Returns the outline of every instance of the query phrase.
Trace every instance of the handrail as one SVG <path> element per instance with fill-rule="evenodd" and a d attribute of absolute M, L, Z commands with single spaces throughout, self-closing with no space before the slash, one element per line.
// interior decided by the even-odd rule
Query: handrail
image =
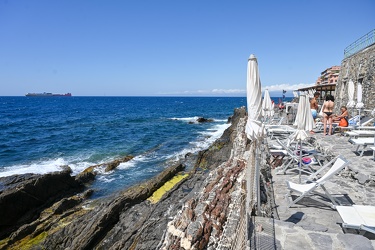
<path fill-rule="evenodd" d="M 344 49 L 344 59 L 358 52 L 371 45 L 375 43 L 375 29 L 358 39 L 354 42 Z"/>

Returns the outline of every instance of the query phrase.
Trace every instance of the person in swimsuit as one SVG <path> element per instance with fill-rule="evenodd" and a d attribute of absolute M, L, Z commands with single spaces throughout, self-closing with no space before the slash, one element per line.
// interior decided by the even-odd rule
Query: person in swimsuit
<path fill-rule="evenodd" d="M 326 97 L 326 101 L 323 106 L 322 108 L 323 112 L 323 119 L 324 117 L 323 124 L 324 122 L 323 129 L 324 135 L 326 135 L 327 122 L 328 122 L 329 128 L 328 135 L 331 135 L 332 133 L 332 125 L 333 117 L 334 101 L 334 97 L 331 95 L 327 95 Z"/>
<path fill-rule="evenodd" d="M 318 105 L 318 99 L 320 95 L 320 93 L 319 92 L 315 92 L 313 97 L 310 102 L 310 107 L 312 114 L 314 122 L 314 124 L 317 117 L 318 113 L 317 111 L 319 106 Z M 312 131 L 311 129 L 310 133 L 314 133 L 313 129 Z"/>
<path fill-rule="evenodd" d="M 320 94 L 319 92 L 315 92 L 314 95 L 314 97 L 315 98 L 311 99 L 310 104 L 310 108 L 313 116 L 314 122 L 317 117 L 318 103 L 317 99 L 319 98 Z"/>
<path fill-rule="evenodd" d="M 341 109 L 341 115 L 334 115 L 333 119 L 333 123 L 334 122 L 338 123 L 340 128 L 340 132 L 343 132 L 343 127 L 348 127 L 348 123 L 349 117 L 348 111 L 346 106 L 341 106 L 340 111 Z"/>
<path fill-rule="evenodd" d="M 347 109 L 347 107 L 346 106 L 342 106 L 340 109 L 341 111 L 341 115 L 335 115 L 334 119 L 333 117 L 333 122 L 338 122 L 342 119 L 344 119 L 348 120 L 349 115 Z"/>

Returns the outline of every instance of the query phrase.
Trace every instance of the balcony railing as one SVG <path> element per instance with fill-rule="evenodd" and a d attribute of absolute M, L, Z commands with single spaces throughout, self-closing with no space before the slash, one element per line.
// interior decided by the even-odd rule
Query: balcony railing
<path fill-rule="evenodd" d="M 344 53 L 344 59 L 354 54 L 375 43 L 375 29 L 374 29 L 351 44 L 347 47 L 345 48 Z"/>

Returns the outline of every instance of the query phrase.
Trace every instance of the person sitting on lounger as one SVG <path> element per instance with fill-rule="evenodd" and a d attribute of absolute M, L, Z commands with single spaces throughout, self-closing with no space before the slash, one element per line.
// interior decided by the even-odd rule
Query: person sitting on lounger
<path fill-rule="evenodd" d="M 343 106 L 339 109 L 341 110 L 341 114 L 339 115 L 334 115 L 333 120 L 333 122 L 338 122 L 340 127 L 348 127 L 348 123 L 349 115 L 346 106 Z"/>
<path fill-rule="evenodd" d="M 322 108 L 323 112 L 323 119 L 324 117 L 323 123 L 324 123 L 323 127 L 324 135 L 326 135 L 327 121 L 329 125 L 329 130 L 328 135 L 331 135 L 332 133 L 332 121 L 333 117 L 334 101 L 334 97 L 330 94 L 326 96 L 326 102 L 324 103 Z"/>

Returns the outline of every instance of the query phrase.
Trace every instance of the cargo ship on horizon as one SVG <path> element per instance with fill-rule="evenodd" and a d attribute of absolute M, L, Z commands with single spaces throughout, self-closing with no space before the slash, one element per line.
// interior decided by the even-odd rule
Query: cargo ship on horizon
<path fill-rule="evenodd" d="M 72 95 L 71 93 L 61 94 L 56 94 L 44 92 L 42 93 L 28 93 L 24 96 L 31 97 L 53 97 L 60 96 L 67 97 L 71 97 Z"/>

